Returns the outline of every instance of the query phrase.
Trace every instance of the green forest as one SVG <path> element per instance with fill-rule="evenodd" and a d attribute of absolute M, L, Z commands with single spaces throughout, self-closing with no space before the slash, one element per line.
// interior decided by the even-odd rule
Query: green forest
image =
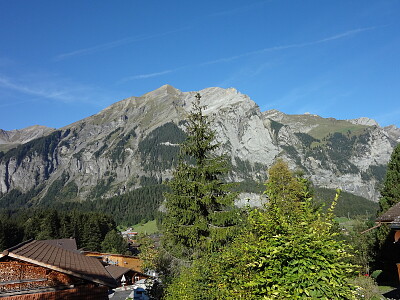
<path fill-rule="evenodd" d="M 384 299 L 377 283 L 397 274 L 384 267 L 388 263 L 379 254 L 390 249 L 388 230 L 372 231 L 367 229 L 373 226 L 377 210 L 382 213 L 400 200 L 400 144 L 395 150 L 389 163 L 379 206 L 360 197 L 327 189 L 313 189 L 312 184 L 299 172 L 292 172 L 283 160 L 279 160 L 269 169 L 266 184 L 247 182 L 237 185 L 232 189 L 264 192 L 269 199 L 264 207 L 238 209 L 234 207 L 233 200 L 236 195 L 222 179 L 229 171 L 223 156 L 214 155 L 219 146 L 214 139 L 214 133 L 210 128 L 207 118 L 203 114 L 198 93 L 186 126 L 187 137 L 180 147 L 180 157 L 191 156 L 192 160 L 180 159 L 170 182 L 160 228 L 162 233 L 161 247 L 151 247 L 151 242 L 147 242 L 140 255 L 144 259 L 146 268 L 157 270 L 162 278 L 162 288 L 154 299 L 205 299 L 238 299 Z M 347 137 L 342 134 L 334 135 L 324 142 L 345 144 L 354 139 L 349 132 Z M 354 220 L 344 228 L 335 220 L 340 216 Z M 304 136 L 299 136 L 307 147 L 320 141 Z M 345 146 L 342 150 L 336 149 L 338 157 L 348 150 Z"/>
<path fill-rule="evenodd" d="M 157 270 L 162 283 L 149 293 L 153 299 L 199 299 L 197 295 L 207 295 L 207 299 L 382 299 L 378 284 L 393 284 L 397 275 L 393 270 L 394 262 L 387 254 L 393 251 L 390 227 L 384 226 L 371 232 L 377 213 L 381 214 L 400 201 L 400 144 L 395 149 L 387 168 L 372 166 L 361 175 L 367 178 L 374 177 L 383 182 L 379 204 L 339 190 L 315 187 L 300 170 L 292 171 L 281 158 L 268 170 L 261 164 L 252 165 L 249 161 L 237 159 L 233 165 L 224 155 L 216 155 L 221 146 L 216 140 L 208 119 L 203 113 L 205 107 L 200 104 L 201 95 L 197 94 L 192 110 L 183 124 L 185 131 L 172 122 L 158 128 L 139 143 L 141 159 L 145 161 L 144 170 L 150 172 L 174 168 L 172 180 L 149 176 L 134 178 L 142 187 L 107 199 L 103 198 L 113 181 L 113 174 L 109 174 L 91 192 L 90 197 L 93 201 L 76 202 L 77 186 L 66 172 L 50 185 L 39 202 L 30 201 L 45 191 L 43 184 L 24 193 L 14 190 L 0 196 L 0 251 L 30 239 L 48 239 L 75 238 L 79 249 L 128 254 L 128 245 L 117 230 L 117 226 L 124 227 L 156 220 L 162 242 L 155 244 L 148 236 L 141 239 L 141 257 L 147 270 Z M 337 172 L 359 172 L 348 159 L 353 152 L 356 141 L 368 138 L 368 131 L 355 134 L 348 131 L 319 138 L 306 134 L 296 134 L 306 154 L 322 161 L 328 157 L 337 166 Z M 56 131 L 35 143 L 27 143 L 6 153 L 0 153 L 0 160 L 6 160 L 13 155 L 19 164 L 24 155 L 32 152 L 39 153 L 49 162 L 46 167 L 49 173 L 53 167 L 47 157 L 70 131 Z M 248 207 L 238 208 L 234 204 L 240 192 L 264 194 L 269 200 L 264 206 L 257 208 Z M 117 145 L 113 152 L 107 152 L 106 147 L 100 147 L 94 156 L 108 155 L 115 164 L 125 161 L 124 146 L 137 135 L 133 129 Z M 266 173 L 255 181 L 250 176 L 241 182 L 227 183 L 231 171 L 243 173 Z M 287 154 L 296 160 L 301 160 L 294 147 L 283 147 Z M 280 123 L 270 121 L 275 134 L 282 128 Z M 119 127 L 106 138 L 119 134 Z"/>
<path fill-rule="evenodd" d="M 127 244 L 123 239 L 121 235 L 117 233 L 117 227 L 113 218 L 109 215 L 103 213 L 93 212 L 83 212 L 75 210 L 61 212 L 54 209 L 20 209 L 17 211 L 2 212 L 0 216 L 0 249 L 3 250 L 30 239 L 44 240 L 49 239 L 75 238 L 78 248 L 94 251 L 114 251 L 117 253 L 125 253 L 128 248 Z"/>

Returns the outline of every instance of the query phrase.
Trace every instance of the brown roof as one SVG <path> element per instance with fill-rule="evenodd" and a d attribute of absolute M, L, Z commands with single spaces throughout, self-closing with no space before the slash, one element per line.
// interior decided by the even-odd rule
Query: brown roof
<path fill-rule="evenodd" d="M 47 240 L 43 240 L 43 242 L 56 246 L 66 249 L 71 251 L 78 252 L 76 241 L 74 238 L 69 238 L 71 239 L 61 239 Z"/>
<path fill-rule="evenodd" d="M 7 256 L 34 264 L 38 265 L 64 273 L 77 277 L 111 287 L 116 287 L 116 282 L 104 267 L 100 261 L 94 258 L 85 256 L 81 254 L 53 245 L 44 241 L 33 240 L 15 246 L 4 251 L 0 256 L 1 257 Z"/>
<path fill-rule="evenodd" d="M 116 266 L 117 265 L 110 265 L 106 266 L 106 269 L 111 275 L 114 279 L 117 279 L 121 277 L 128 272 L 133 270 L 128 268 Z"/>
<path fill-rule="evenodd" d="M 113 278 L 117 280 L 119 278 L 123 275 L 130 271 L 131 272 L 132 272 L 136 275 L 140 275 L 140 276 L 148 278 L 153 277 L 151 276 L 146 274 L 132 269 L 127 268 L 114 265 L 107 265 L 106 268 Z"/>
<path fill-rule="evenodd" d="M 383 214 L 376 219 L 377 222 L 392 223 L 400 223 L 400 202 L 393 206 Z"/>

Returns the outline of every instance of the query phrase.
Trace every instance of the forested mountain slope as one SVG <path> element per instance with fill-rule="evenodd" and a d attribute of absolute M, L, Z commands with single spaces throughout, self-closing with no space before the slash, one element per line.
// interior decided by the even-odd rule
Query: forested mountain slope
<path fill-rule="evenodd" d="M 157 185 L 170 178 L 179 149 L 178 144 L 184 140 L 184 120 L 190 108 L 196 92 L 182 92 L 168 85 L 139 97 L 132 97 L 116 103 L 94 115 L 55 131 L 42 132 L 36 139 L 15 143 L 4 138 L 0 141 L 4 150 L 0 153 L 0 206 L 4 207 L 74 201 L 81 201 L 115 197 L 145 186 Z M 318 187 L 337 188 L 377 201 L 378 187 L 385 173 L 385 168 L 394 147 L 399 141 L 400 129 L 393 126 L 382 128 L 371 119 L 344 120 L 326 119 L 313 115 L 288 115 L 275 110 L 261 112 L 258 106 L 248 97 L 233 89 L 209 88 L 200 91 L 203 103 L 209 107 L 204 112 L 211 117 L 213 127 L 232 165 L 228 181 L 264 181 L 266 176 L 266 170 L 279 156 L 288 161 L 291 167 L 301 169 Z M 2 136 L 9 136 L 9 132 L 2 131 Z"/>

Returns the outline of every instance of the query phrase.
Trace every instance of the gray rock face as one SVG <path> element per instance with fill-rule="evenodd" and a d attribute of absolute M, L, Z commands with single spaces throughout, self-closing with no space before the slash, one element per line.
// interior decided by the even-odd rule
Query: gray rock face
<path fill-rule="evenodd" d="M 365 117 L 359 117 L 361 118 L 347 120 L 351 123 L 359 125 L 374 126 L 379 126 L 379 125 L 375 120 Z"/>
<path fill-rule="evenodd" d="M 55 129 L 44 126 L 36 125 L 35 125 L 23 129 L 7 131 L 0 129 L 0 144 L 10 144 L 8 143 L 17 144 L 22 144 L 32 140 L 46 135 L 50 133 L 55 130 Z"/>
<path fill-rule="evenodd" d="M 190 110 L 196 92 L 182 92 L 168 85 L 139 97 L 132 97 L 113 104 L 97 114 L 55 131 L 41 127 L 26 129 L 16 132 L 0 131 L 0 144 L 23 144 L 0 155 L 0 196 L 17 189 L 23 192 L 38 189 L 32 201 L 45 201 L 47 194 L 57 190 L 60 199 L 76 201 L 93 199 L 121 194 L 144 185 L 146 181 L 159 182 L 171 177 L 178 150 L 177 146 L 182 139 L 184 126 L 182 122 Z M 318 185 L 333 188 L 339 188 L 374 200 L 378 198 L 377 184 L 382 180 L 380 174 L 388 162 L 392 151 L 400 137 L 400 130 L 393 126 L 382 128 L 370 120 L 348 121 L 322 118 L 315 115 L 287 115 L 274 109 L 263 113 L 249 97 L 233 89 L 225 89 L 213 87 L 199 91 L 202 96 L 202 103 L 207 106 L 206 112 L 217 134 L 217 139 L 223 146 L 222 151 L 230 157 L 233 169 L 229 180 L 265 180 L 266 170 L 279 157 L 285 158 L 293 169 L 300 168 Z"/>
<path fill-rule="evenodd" d="M 0 129 L 0 151 L 6 151 L 21 144 L 26 143 L 34 139 L 47 135 L 55 130 L 55 129 L 44 126 L 36 125 L 22 129 L 7 131 Z"/>

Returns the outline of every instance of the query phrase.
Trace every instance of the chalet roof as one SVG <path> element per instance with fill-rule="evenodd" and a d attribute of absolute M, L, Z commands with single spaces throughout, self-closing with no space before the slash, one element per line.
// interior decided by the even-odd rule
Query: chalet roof
<path fill-rule="evenodd" d="M 151 277 L 151 276 L 135 270 L 127 268 L 114 265 L 107 265 L 106 268 L 107 270 L 115 280 L 121 277 L 125 274 L 129 272 L 134 272 L 135 274 L 139 274 L 142 276 L 147 277 Z"/>
<path fill-rule="evenodd" d="M 121 267 L 113 265 L 108 265 L 107 267 L 106 265 L 106 269 L 111 275 L 114 279 L 117 279 L 121 277 L 125 274 L 133 270 L 123 267 Z"/>
<path fill-rule="evenodd" d="M 376 219 L 377 222 L 390 223 L 400 223 L 400 202 L 393 206 L 383 214 Z"/>
<path fill-rule="evenodd" d="M 85 256 L 81 254 L 71 251 L 44 241 L 32 240 L 15 246 L 4 251 L 0 254 L 0 258 L 7 256 L 54 270 L 93 282 L 112 287 L 116 287 L 116 282 L 104 267 L 100 261 L 94 258 Z"/>
<path fill-rule="evenodd" d="M 61 239 L 47 240 L 43 240 L 43 242 L 63 248 L 71 251 L 78 252 L 76 241 L 74 238 L 69 238 L 71 239 Z"/>

